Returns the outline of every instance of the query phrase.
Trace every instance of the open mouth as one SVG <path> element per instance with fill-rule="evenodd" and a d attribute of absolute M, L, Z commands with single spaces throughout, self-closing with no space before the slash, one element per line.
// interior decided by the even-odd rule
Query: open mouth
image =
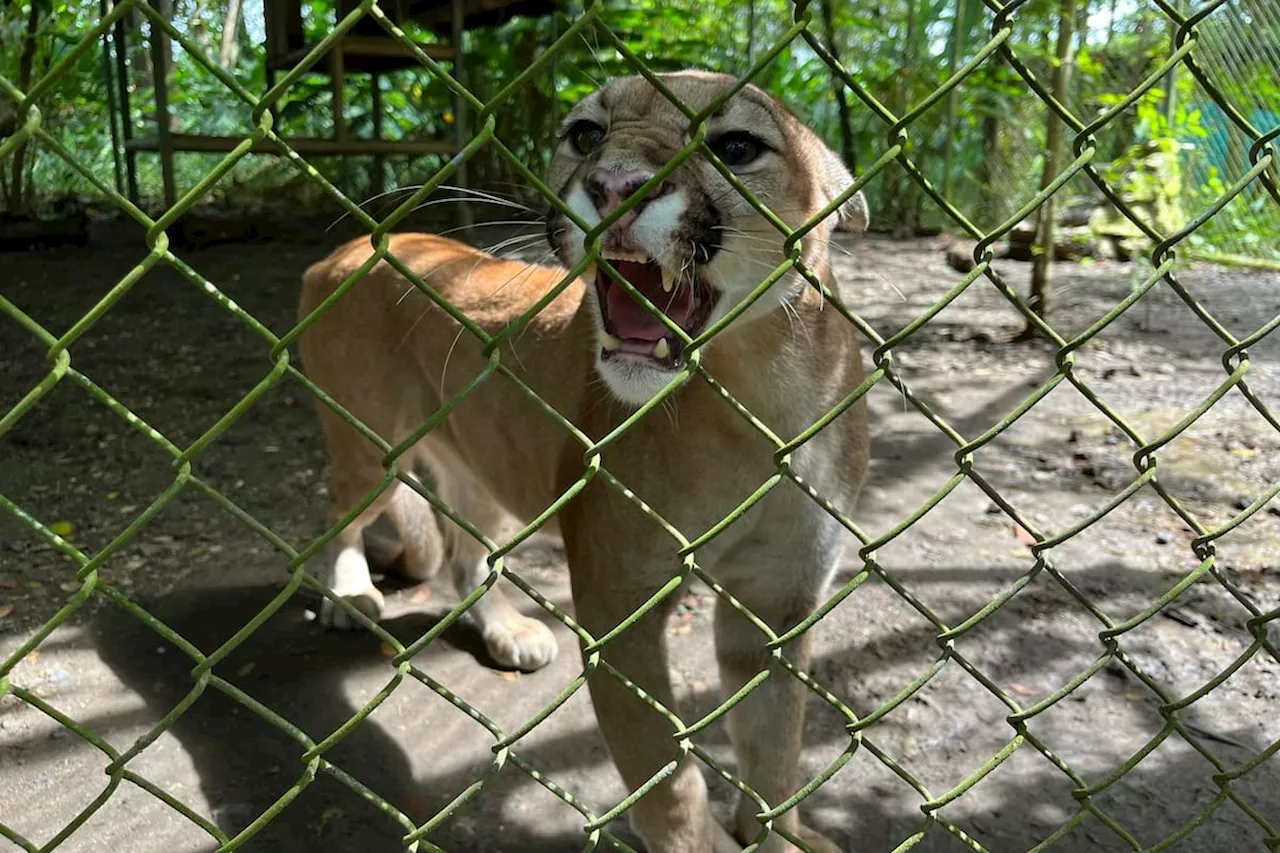
<path fill-rule="evenodd" d="M 603 269 L 588 268 L 586 275 L 592 279 L 598 294 L 604 329 L 601 341 L 603 360 L 622 359 L 647 362 L 667 370 L 677 370 L 684 366 L 684 342 Z M 691 338 L 703 332 L 721 294 L 704 283 L 700 283 L 691 268 L 682 272 L 669 270 L 640 253 L 613 253 L 606 251 L 603 255 L 623 277 Z"/>

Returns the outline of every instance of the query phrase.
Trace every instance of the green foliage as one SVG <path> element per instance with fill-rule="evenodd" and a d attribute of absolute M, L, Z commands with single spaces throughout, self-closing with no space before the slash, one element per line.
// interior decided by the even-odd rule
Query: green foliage
<path fill-rule="evenodd" d="M 948 122 L 943 101 L 911 125 L 910 154 L 934 185 L 950 187 L 951 201 L 982 225 L 1000 221 L 1032 194 L 1044 160 L 1046 110 L 997 54 L 970 76 L 954 96 L 954 119 Z M 876 99 L 900 115 L 929 95 L 950 72 L 954 37 L 964 62 L 989 38 L 993 12 L 978 0 L 826 0 L 832 3 L 836 53 Z M 1166 94 L 1158 86 L 1110 124 L 1099 140 L 1099 162 L 1124 197 L 1137 203 L 1160 229 L 1176 228 L 1246 165 L 1239 140 L 1228 164 L 1214 161 L 1201 107 L 1206 101 L 1190 73 L 1176 77 L 1176 109 L 1168 115 Z M 785 0 L 614 0 L 602 18 L 611 31 L 656 72 L 694 66 L 741 75 L 758 56 L 751 48 L 775 43 L 792 23 L 793 7 Z M 1107 109 L 1154 71 L 1172 49 L 1167 17 L 1144 4 L 1090 5 L 1075 52 L 1070 105 L 1082 117 Z M 589 29 L 559 52 L 542 75 L 499 113 L 499 135 L 536 171 L 545 164 L 560 117 L 602 80 L 632 71 L 608 38 Z M 855 108 L 842 128 L 835 77 L 806 44 L 796 40 L 756 77 L 754 82 L 783 98 L 838 150 L 850 152 L 859 167 L 883 150 L 885 128 L 866 108 Z M 102 55 L 91 50 L 79 59 L 75 73 L 62 75 L 41 104 L 45 126 L 100 175 L 112 172 Z M 1280 27 L 1261 26 L 1275 14 L 1242 0 L 1240 8 L 1254 11 L 1253 25 L 1244 41 L 1230 26 L 1215 48 L 1212 17 L 1201 25 L 1203 63 L 1220 54 L 1219 73 L 1242 108 L 1280 109 L 1280 74 L 1269 57 L 1280 54 Z M 481 99 L 490 97 L 531 64 L 574 19 L 575 7 L 567 4 L 556 18 L 524 19 L 467 34 L 469 85 Z M 175 48 L 170 93 L 177 132 L 237 135 L 251 131 L 249 110 L 194 58 Z M 454 117 L 450 92 L 425 70 L 409 69 L 383 77 L 382 132 L 389 139 L 452 137 Z M 941 214 L 896 167 L 867 188 L 877 223 L 888 227 L 944 224 Z M 36 80 L 97 20 L 97 3 L 41 0 Z M 280 108 L 280 128 L 285 136 L 329 136 L 331 91 L 327 76 L 305 74 L 288 92 Z M 1058 4 L 1038 1 L 1020 9 L 1012 46 L 1041 80 L 1052 72 Z M 1197 240 L 1225 241 L 1236 224 L 1262 251 L 1280 244 L 1280 218 L 1254 193 L 1226 209 L 1221 235 L 1210 226 Z M 228 70 L 252 92 L 266 91 L 260 4 L 247 2 L 235 37 L 236 55 Z M 176 0 L 175 25 L 216 62 L 219 56 L 228 0 Z M 253 158 L 236 166 L 212 199 L 219 204 L 244 199 L 293 178 L 293 169 L 270 158 Z M 144 26 L 135 19 L 127 48 L 133 127 L 150 133 L 153 90 Z M 25 165 L 35 200 L 66 194 L 93 195 L 90 187 L 57 158 L 38 150 Z M 0 9 L 0 72 L 14 79 L 29 6 L 12 3 Z M 474 184 L 505 194 L 521 194 L 519 174 L 489 150 L 481 150 L 470 166 Z M 351 76 L 344 94 L 350 136 L 371 136 L 374 121 L 368 77 Z M 313 158 L 324 175 L 356 195 L 372 189 L 369 167 L 353 158 Z M 396 185 L 412 185 L 439 163 L 439 158 L 390 158 L 386 167 Z M 304 4 L 307 34 L 317 40 L 334 24 L 334 0 Z M 216 162 L 217 156 L 186 154 L 177 159 L 179 185 L 190 186 Z M 140 156 L 142 195 L 158 198 L 161 180 L 154 155 Z M 1135 237 L 1133 226 L 1112 215 L 1102 225 Z M 0 136 L 13 121 L 12 106 L 0 100 Z M 436 40 L 432 32 L 412 31 L 418 41 Z"/>
<path fill-rule="evenodd" d="M 1101 170 L 1106 181 L 1129 206 L 1162 233 L 1173 233 L 1185 226 L 1186 218 L 1182 204 L 1185 193 L 1183 177 L 1183 158 L 1187 152 L 1195 150 L 1195 146 L 1182 140 L 1189 138 L 1203 138 L 1208 134 L 1200 123 L 1200 111 L 1180 107 L 1172 121 L 1162 110 L 1165 95 L 1160 89 L 1153 89 L 1136 104 L 1138 136 L 1140 140 Z M 1095 227 L 1100 233 L 1125 239 L 1128 254 L 1137 255 L 1145 245 L 1146 238 L 1132 222 L 1113 209 L 1109 209 Z"/>

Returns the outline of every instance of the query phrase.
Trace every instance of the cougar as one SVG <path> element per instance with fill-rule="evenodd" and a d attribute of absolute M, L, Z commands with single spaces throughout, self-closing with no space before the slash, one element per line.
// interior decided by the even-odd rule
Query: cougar
<path fill-rule="evenodd" d="M 600 468 L 544 527 L 564 540 L 577 622 L 596 639 L 609 633 L 684 569 L 677 542 L 649 512 L 693 540 L 718 524 L 787 464 L 806 486 L 784 479 L 692 555 L 726 592 L 780 635 L 820 605 L 849 535 L 806 487 L 847 513 L 857 498 L 869 456 L 867 414 L 860 400 L 784 458 L 749 419 L 726 400 L 717 384 L 784 442 L 810 428 L 865 379 L 857 332 L 806 278 L 792 269 L 698 351 L 699 365 L 715 384 L 696 374 L 599 453 Z M 684 370 L 691 355 L 679 338 L 601 267 L 590 265 L 488 358 L 480 341 L 382 258 L 299 339 L 308 377 L 393 446 L 407 439 L 471 382 L 480 381 L 400 458 L 402 469 L 419 465 L 438 497 L 487 538 L 500 542 L 512 520 L 533 520 L 590 473 L 583 444 L 490 362 L 494 357 L 592 441 L 601 440 Z M 703 154 L 694 152 L 602 234 L 600 256 L 692 339 L 736 307 L 787 257 L 782 236 Z M 655 176 L 690 140 L 689 119 L 648 81 L 638 77 L 612 80 L 579 103 L 561 124 L 547 182 L 580 220 L 593 227 Z M 836 202 L 853 183 L 838 157 L 780 101 L 746 84 L 707 119 L 705 142 L 730 173 L 793 229 Z M 717 601 L 713 625 L 722 686 L 727 696 L 766 669 L 770 675 L 726 715 L 739 777 L 772 808 L 803 785 L 799 766 L 807 688 L 773 658 L 764 632 L 722 599 Z M 388 250 L 487 334 L 496 336 L 553 290 L 586 255 L 584 230 L 555 208 L 545 219 L 548 239 L 563 268 L 500 259 L 436 235 L 392 235 Z M 604 663 L 588 679 L 597 720 L 624 782 L 634 792 L 680 753 L 672 724 L 606 671 L 611 666 L 673 712 L 664 624 L 676 598 L 669 595 L 602 648 Z M 361 532 L 384 513 L 398 530 L 406 575 L 426 579 L 446 561 L 463 596 L 491 575 L 485 546 L 398 480 L 375 498 L 329 545 L 326 578 L 333 591 L 376 620 L 384 602 L 371 580 Z M 743 798 L 728 829 L 712 818 L 698 760 L 689 755 L 630 809 L 631 824 L 651 853 L 723 853 L 757 841 L 764 853 L 796 850 L 778 828 L 825 853 L 839 848 L 802 824 L 795 808 L 764 824 L 752 799 Z M 507 667 L 535 670 L 556 657 L 557 638 L 544 622 L 519 614 L 502 589 L 505 579 L 476 601 L 470 612 L 492 658 Z M 319 407 L 330 462 L 333 522 L 353 512 L 384 480 L 383 451 L 325 405 Z M 306 317 L 372 257 L 369 239 L 343 246 L 306 271 L 300 311 Z M 869 214 L 859 192 L 800 240 L 802 262 L 834 290 L 828 249 L 834 229 L 863 230 Z M 699 111 L 736 83 L 724 75 L 687 71 L 660 77 L 687 106 Z M 802 672 L 812 661 L 808 631 L 782 647 L 782 654 Z M 329 625 L 350 628 L 356 621 L 326 600 L 321 618 Z"/>

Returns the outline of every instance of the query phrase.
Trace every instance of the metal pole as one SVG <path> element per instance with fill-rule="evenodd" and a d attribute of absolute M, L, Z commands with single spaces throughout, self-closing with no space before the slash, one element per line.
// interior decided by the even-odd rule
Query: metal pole
<path fill-rule="evenodd" d="M 169 47 L 167 34 L 152 20 L 149 27 L 151 57 L 155 92 L 157 135 L 157 148 L 161 162 L 165 207 L 169 208 L 176 204 L 176 191 L 168 98 L 168 69 Z M 167 20 L 172 16 L 172 0 L 155 0 L 153 7 L 161 17 Z"/>
<path fill-rule="evenodd" d="M 109 133 L 111 142 L 114 172 L 114 185 L 117 193 L 123 194 L 125 189 L 119 135 L 117 125 L 117 108 L 115 88 L 112 79 L 111 56 L 111 36 L 109 30 L 102 33 L 103 78 L 107 99 Z M 104 18 L 109 14 L 111 0 L 99 0 L 100 15 Z"/>
<path fill-rule="evenodd" d="M 375 72 L 370 75 L 372 111 L 372 131 L 374 140 L 381 140 L 383 128 L 381 85 L 381 76 Z M 385 157 L 376 153 L 373 157 L 373 172 L 371 184 L 371 194 L 378 195 L 384 191 L 385 181 Z"/>
<path fill-rule="evenodd" d="M 130 144 L 134 137 L 129 86 L 129 78 L 127 62 L 127 48 L 128 44 L 126 19 L 129 15 L 123 15 L 116 21 L 114 35 L 115 61 L 121 120 L 121 133 L 124 149 L 128 196 L 131 202 L 136 206 L 140 205 L 140 197 L 137 170 L 137 154 Z"/>
<path fill-rule="evenodd" d="M 465 11 L 464 0 L 451 0 L 451 40 L 454 53 L 453 74 L 458 83 L 465 88 L 467 84 L 463 43 L 465 20 Z M 454 124 L 456 149 L 459 154 L 469 141 L 467 105 L 464 99 L 459 95 L 455 95 L 454 104 Z M 469 204 L 464 201 L 457 206 L 461 225 L 470 226 L 474 221 L 472 210 Z M 462 162 L 454 174 L 454 183 L 461 187 L 467 187 L 467 172 L 466 163 Z"/>

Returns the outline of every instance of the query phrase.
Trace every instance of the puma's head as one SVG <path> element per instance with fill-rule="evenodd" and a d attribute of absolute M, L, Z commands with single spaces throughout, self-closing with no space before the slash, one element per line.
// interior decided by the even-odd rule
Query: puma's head
<path fill-rule="evenodd" d="M 601 254 L 636 288 L 692 338 L 759 286 L 785 258 L 782 234 L 757 211 L 701 153 L 695 152 L 603 234 Z M 642 77 L 614 79 L 579 103 L 563 121 L 549 175 L 550 186 L 583 221 L 593 227 L 664 167 L 690 139 L 688 118 Z M 744 86 L 707 120 L 707 144 L 745 187 L 792 229 L 801 225 L 848 189 L 853 180 L 837 156 L 783 104 L 753 85 Z M 613 393 L 624 402 L 639 406 L 665 385 L 684 363 L 683 342 L 601 269 L 587 267 L 599 323 L 599 373 Z M 802 239 L 803 259 L 810 268 L 825 272 L 830 234 L 837 224 L 853 230 L 865 230 L 868 214 L 863 194 L 857 193 Z M 693 111 L 699 111 L 736 82 L 728 75 L 689 71 L 660 75 L 664 84 Z M 564 264 L 573 265 L 584 257 L 584 232 L 563 215 L 554 211 L 546 223 L 550 242 Z M 741 328 L 793 298 L 809 283 L 791 270 L 730 327 Z"/>

